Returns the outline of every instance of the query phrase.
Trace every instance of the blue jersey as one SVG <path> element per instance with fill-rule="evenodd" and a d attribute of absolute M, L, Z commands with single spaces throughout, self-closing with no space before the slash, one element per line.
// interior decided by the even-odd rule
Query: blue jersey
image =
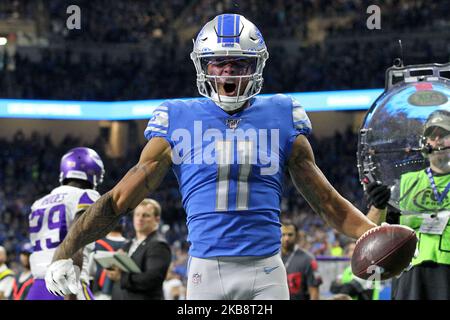
<path fill-rule="evenodd" d="M 188 239 L 191 243 L 190 255 L 201 258 L 224 256 L 269 256 L 277 253 L 280 248 L 281 233 L 279 220 L 283 172 L 289 156 L 293 142 L 299 134 L 310 134 L 311 124 L 303 108 L 291 98 L 285 95 L 275 95 L 270 97 L 257 97 L 250 100 L 249 106 L 239 113 L 229 115 L 211 100 L 201 99 L 183 101 L 177 100 L 165 102 L 155 110 L 145 132 L 145 138 L 164 137 L 172 147 L 173 170 L 178 180 L 184 208 L 187 214 Z"/>

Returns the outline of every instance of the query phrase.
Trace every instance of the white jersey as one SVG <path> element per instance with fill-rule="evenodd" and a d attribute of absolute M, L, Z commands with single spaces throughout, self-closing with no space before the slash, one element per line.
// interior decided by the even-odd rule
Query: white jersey
<path fill-rule="evenodd" d="M 30 240 L 33 246 L 33 252 L 30 257 L 30 261 L 31 271 L 35 279 L 44 279 L 47 268 L 51 263 L 55 251 L 64 239 L 75 217 L 76 213 L 86 209 L 100 197 L 97 191 L 90 189 L 82 189 L 70 186 L 61 186 L 56 188 L 48 195 L 38 200 L 32 205 L 29 217 L 29 224 Z"/>

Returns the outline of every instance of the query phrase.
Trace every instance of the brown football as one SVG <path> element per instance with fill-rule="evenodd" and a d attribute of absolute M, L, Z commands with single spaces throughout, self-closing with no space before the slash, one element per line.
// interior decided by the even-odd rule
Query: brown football
<path fill-rule="evenodd" d="M 386 224 L 369 230 L 358 239 L 354 250 L 351 262 L 352 271 L 355 276 L 366 280 L 370 278 L 372 280 L 385 280 L 400 274 L 406 268 L 407 268 L 413 257 L 416 249 L 417 239 L 415 231 L 408 227 L 400 225 L 390 225 Z M 380 273 L 379 277 L 373 273 Z"/>

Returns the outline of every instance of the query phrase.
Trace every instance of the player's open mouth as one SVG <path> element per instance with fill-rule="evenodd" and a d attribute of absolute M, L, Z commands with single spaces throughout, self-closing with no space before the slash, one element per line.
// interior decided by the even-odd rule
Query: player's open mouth
<path fill-rule="evenodd" d="M 225 83 L 223 86 L 223 88 L 226 94 L 233 94 L 235 91 L 237 87 L 235 83 Z"/>

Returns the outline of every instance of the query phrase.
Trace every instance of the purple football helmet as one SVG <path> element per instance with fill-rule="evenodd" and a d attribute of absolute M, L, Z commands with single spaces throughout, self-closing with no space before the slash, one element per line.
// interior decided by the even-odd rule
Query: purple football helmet
<path fill-rule="evenodd" d="M 88 181 L 92 184 L 94 189 L 103 182 L 103 177 L 105 172 L 103 163 L 99 155 L 92 149 L 84 147 L 78 147 L 70 150 L 62 157 L 60 167 L 60 183 L 63 183 L 64 179 L 76 179 Z"/>

